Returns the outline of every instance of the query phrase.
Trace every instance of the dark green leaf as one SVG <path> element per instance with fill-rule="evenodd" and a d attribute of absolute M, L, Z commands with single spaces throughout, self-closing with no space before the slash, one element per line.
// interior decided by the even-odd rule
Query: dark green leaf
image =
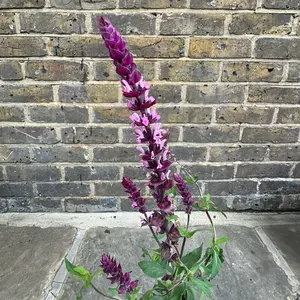
<path fill-rule="evenodd" d="M 225 243 L 229 241 L 230 241 L 230 239 L 226 237 L 223 237 L 219 238 L 214 242 L 219 245 L 223 243 Z"/>
<path fill-rule="evenodd" d="M 163 277 L 166 273 L 166 272 L 162 266 L 157 262 L 153 261 L 142 261 L 138 263 L 139 266 L 146 275 L 152 278 L 158 278 Z"/>
<path fill-rule="evenodd" d="M 82 300 L 82 296 L 84 296 L 82 294 L 84 286 L 82 286 L 79 291 L 76 297 L 76 300 Z"/>
<path fill-rule="evenodd" d="M 189 269 L 193 267 L 200 259 L 202 254 L 202 244 L 201 246 L 195 249 L 189 253 L 182 257 L 182 261 Z"/>
<path fill-rule="evenodd" d="M 193 285 L 188 282 L 187 281 L 186 298 L 187 299 L 197 299 L 197 291 L 198 290 L 194 289 Z"/>
<path fill-rule="evenodd" d="M 193 208 L 200 210 L 202 210 L 202 208 L 198 203 L 194 203 L 196 204 L 193 204 Z"/>
<path fill-rule="evenodd" d="M 219 253 L 215 250 L 214 250 L 212 255 L 211 270 L 211 279 L 212 279 L 217 275 L 220 270 L 222 266 L 222 263 L 219 257 Z"/>
<path fill-rule="evenodd" d="M 210 282 L 205 279 L 193 278 L 190 282 L 196 290 L 203 293 L 207 296 L 211 298 L 211 289 L 214 285 Z"/>
<path fill-rule="evenodd" d="M 66 257 L 65 259 L 65 263 L 67 271 L 74 275 L 76 275 L 78 274 L 75 274 L 74 269 L 76 266 L 71 263 Z"/>
<path fill-rule="evenodd" d="M 156 295 L 155 295 L 152 297 L 148 299 L 155 300 L 163 300 L 164 298 L 160 296 Z"/>
<path fill-rule="evenodd" d="M 160 261 L 160 265 L 166 270 L 171 273 L 173 272 L 173 270 L 170 266 L 167 261 L 162 261 L 161 263 Z"/>
<path fill-rule="evenodd" d="M 171 293 L 170 297 L 168 298 L 171 300 L 182 300 L 182 296 L 185 292 L 186 288 L 186 284 L 184 283 L 181 284 L 176 287 L 175 288 Z"/>

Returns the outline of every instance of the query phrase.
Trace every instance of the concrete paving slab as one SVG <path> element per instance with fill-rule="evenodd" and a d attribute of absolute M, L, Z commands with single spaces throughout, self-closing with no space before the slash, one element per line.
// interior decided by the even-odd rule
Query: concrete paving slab
<path fill-rule="evenodd" d="M 254 229 L 238 226 L 220 226 L 217 228 L 219 237 L 224 236 L 230 237 L 231 241 L 225 248 L 225 252 L 226 262 L 219 277 L 215 281 L 216 286 L 213 292 L 215 300 L 277 300 L 292 299 L 292 288 L 289 283 L 286 275 L 282 270 L 274 261 L 270 253 L 258 237 Z M 125 271 L 132 270 L 132 278 L 137 279 L 148 288 L 151 287 L 152 282 L 142 274 L 136 263 L 141 259 L 141 251 L 138 246 L 147 247 L 155 246 L 155 244 L 149 242 L 150 236 L 146 228 L 140 229 L 112 228 L 114 229 L 102 228 L 96 228 L 88 230 L 76 257 L 75 264 L 81 265 L 92 271 L 96 271 L 99 267 L 101 255 L 106 252 L 117 257 L 122 264 Z M 76 292 L 80 289 L 81 284 L 75 281 L 73 277 L 68 277 L 65 286 L 57 300 L 69 300 L 76 299 Z M 188 248 L 192 248 L 200 244 L 204 241 L 208 242 L 210 235 L 210 231 L 201 231 L 193 241 Z M 97 294 L 92 290 L 85 290 L 83 294 L 85 300 L 105 299 Z M 101 279 L 94 280 L 95 285 L 101 289 L 106 290 L 110 286 L 108 282 Z"/>
<path fill-rule="evenodd" d="M 54 277 L 64 258 L 72 244 L 74 237 L 76 233 L 76 229 L 68 227 L 60 228 L 46 228 L 44 229 L 36 227 L 14 227 L 0 226 L 0 264 L 1 268 L 0 277 L 0 300 L 43 300 L 51 288 L 51 282 Z"/>
<path fill-rule="evenodd" d="M 300 225 L 294 224 L 296 225 L 290 225 L 268 226 L 262 226 L 263 229 L 277 248 L 281 253 L 284 258 L 287 262 L 299 280 L 300 280 Z"/>

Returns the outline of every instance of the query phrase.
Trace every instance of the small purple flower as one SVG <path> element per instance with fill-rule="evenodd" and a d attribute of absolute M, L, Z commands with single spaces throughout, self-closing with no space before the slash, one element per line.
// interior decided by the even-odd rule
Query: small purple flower
<path fill-rule="evenodd" d="M 173 243 L 171 244 L 177 244 L 178 241 L 181 236 L 181 235 L 178 229 L 178 226 L 175 222 L 171 227 L 167 235 L 168 235 L 168 239 Z"/>

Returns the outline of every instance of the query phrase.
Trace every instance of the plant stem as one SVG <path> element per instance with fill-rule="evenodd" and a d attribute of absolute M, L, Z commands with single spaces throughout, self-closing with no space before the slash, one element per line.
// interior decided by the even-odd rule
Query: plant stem
<path fill-rule="evenodd" d="M 216 238 L 216 232 L 214 224 L 212 219 L 208 211 L 209 210 L 205 210 L 205 212 L 212 226 L 213 232 L 213 244 L 215 244 Z"/>
<path fill-rule="evenodd" d="M 181 250 L 180 254 L 180 258 L 182 258 L 184 252 L 184 248 L 186 243 L 186 239 L 187 241 L 186 237 L 184 237 Z M 189 213 L 187 219 L 187 223 L 186 230 L 187 232 L 189 228 L 190 218 L 190 213 Z"/>
<path fill-rule="evenodd" d="M 145 218 L 147 222 L 149 228 L 153 236 L 159 247 L 161 246 L 161 244 L 158 239 L 151 225 L 150 226 L 150 222 L 148 216 L 147 217 L 146 213 L 144 213 Z"/>
<path fill-rule="evenodd" d="M 93 283 L 91 283 L 92 288 L 98 293 L 103 296 L 108 298 L 118 300 L 122 300 L 121 298 L 117 297 L 113 297 L 106 294 L 101 291 L 95 287 Z"/>

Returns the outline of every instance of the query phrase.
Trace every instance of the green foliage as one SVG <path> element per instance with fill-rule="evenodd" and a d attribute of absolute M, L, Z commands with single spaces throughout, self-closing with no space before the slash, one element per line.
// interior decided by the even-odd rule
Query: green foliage
<path fill-rule="evenodd" d="M 82 296 L 84 296 L 82 294 L 84 286 L 82 286 L 77 294 L 76 299 L 77 300 L 82 300 Z"/>
<path fill-rule="evenodd" d="M 197 264 L 197 263 L 200 259 L 202 255 L 202 244 L 201 246 L 195 249 L 184 256 L 183 255 L 182 260 L 183 264 L 185 264 L 187 268 L 191 269 L 193 266 Z"/>
<path fill-rule="evenodd" d="M 145 274 L 151 278 L 159 278 L 163 277 L 166 273 L 165 269 L 159 263 L 155 261 L 142 261 L 138 263 L 139 266 Z"/>
<path fill-rule="evenodd" d="M 194 177 L 189 177 L 185 178 L 185 181 L 190 184 L 195 184 L 200 180 L 200 176 L 192 176 Z"/>
<path fill-rule="evenodd" d="M 172 188 L 166 191 L 166 195 L 173 194 L 173 195 L 172 199 L 173 198 L 177 196 L 177 191 L 178 189 L 176 185 L 175 184 Z"/>

